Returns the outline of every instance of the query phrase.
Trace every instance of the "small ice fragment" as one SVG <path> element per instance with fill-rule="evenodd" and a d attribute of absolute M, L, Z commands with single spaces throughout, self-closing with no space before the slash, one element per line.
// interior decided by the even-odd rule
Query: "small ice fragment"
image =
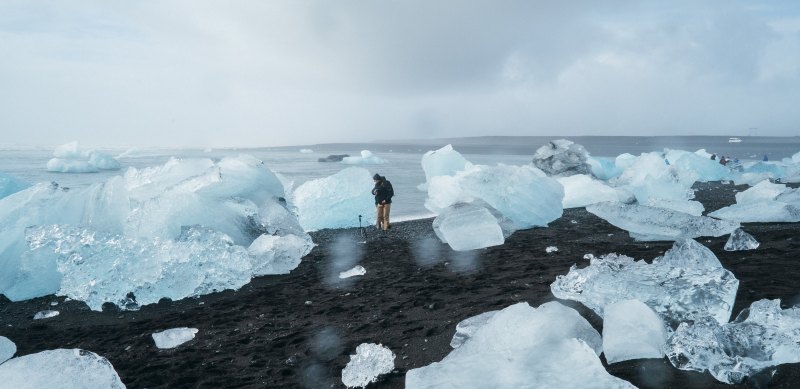
<path fill-rule="evenodd" d="M 10 359 L 16 353 L 17 349 L 15 344 L 9 339 L 3 336 L 0 336 L 0 364 Z"/>
<path fill-rule="evenodd" d="M 349 156 L 342 158 L 341 162 L 345 164 L 355 164 L 359 165 L 370 164 L 383 164 L 387 161 L 374 155 L 371 151 L 367 150 L 362 150 L 359 156 Z"/>
<path fill-rule="evenodd" d="M 579 223 L 575 220 L 574 220 L 569 221 L 573 224 L 577 224 Z"/>
<path fill-rule="evenodd" d="M 482 313 L 463 320 L 457 324 L 456 331 L 449 345 L 453 348 L 457 348 L 465 342 L 479 329 L 498 312 L 500 312 L 496 310 Z"/>
<path fill-rule="evenodd" d="M 546 253 L 558 252 L 558 248 L 555 246 L 549 246 L 545 249 Z"/>
<path fill-rule="evenodd" d="M 121 381 L 116 371 L 107 359 L 89 351 L 77 349 L 58 349 L 54 350 L 48 350 L 11 359 L 0 365 L 0 373 L 3 388 L 26 389 L 53 388 L 88 389 L 100 388 L 109 389 L 125 389 L 125 385 Z"/>
<path fill-rule="evenodd" d="M 59 303 L 56 301 L 52 301 L 50 304 L 50 306 L 57 306 Z"/>
<path fill-rule="evenodd" d="M 745 232 L 740 228 L 734 231 L 730 236 L 724 247 L 724 251 L 735 251 L 752 250 L 758 248 L 760 244 L 753 236 Z"/>
<path fill-rule="evenodd" d="M 299 152 L 305 154 L 309 154 L 315 152 L 311 149 L 303 148 L 304 149 L 300 149 Z"/>
<path fill-rule="evenodd" d="M 664 346 L 667 339 L 667 333 L 664 323 L 648 306 L 636 299 L 631 299 L 610 304 L 604 308 L 603 333 L 603 351 L 609 364 L 633 359 L 654 358 L 662 358 L 664 354 Z"/>
<path fill-rule="evenodd" d="M 51 310 L 45 310 L 36 313 L 33 318 L 35 320 L 45 319 L 54 317 L 59 315 L 60 313 L 59 311 Z"/>
<path fill-rule="evenodd" d="M 368 343 L 362 343 L 356 349 L 356 354 L 350 356 L 350 360 L 342 371 L 342 381 L 344 385 L 350 388 L 367 386 L 369 383 L 376 382 L 379 376 L 391 372 L 394 368 L 395 354 L 388 348 L 380 344 Z"/>
<path fill-rule="evenodd" d="M 167 349 L 174 348 L 193 339 L 198 331 L 198 329 L 194 328 L 180 327 L 157 332 L 152 334 L 152 338 L 154 339 L 156 347 L 160 349 Z"/>
<path fill-rule="evenodd" d="M 366 269 L 362 266 L 358 265 L 347 271 L 341 272 L 339 274 L 339 278 L 342 279 L 350 278 L 351 277 L 364 275 L 366 273 Z"/>

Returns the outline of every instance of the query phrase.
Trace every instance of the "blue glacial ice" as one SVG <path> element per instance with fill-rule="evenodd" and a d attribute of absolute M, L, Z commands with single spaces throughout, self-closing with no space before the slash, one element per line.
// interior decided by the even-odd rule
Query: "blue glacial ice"
<path fill-rule="evenodd" d="M 592 168 L 588 162 L 589 154 L 582 145 L 573 142 L 565 139 L 558 139 L 550 142 L 537 149 L 533 156 L 532 165 L 549 175 L 566 176 L 576 174 L 591 174 Z"/>
<path fill-rule="evenodd" d="M 13 357 L 17 350 L 16 345 L 9 339 L 3 336 L 0 336 L 0 364 L 1 364 Z"/>
<path fill-rule="evenodd" d="M 590 258 L 590 265 L 579 270 L 574 264 L 568 274 L 559 276 L 550 286 L 554 297 L 581 302 L 599 315 L 604 316 L 604 307 L 623 300 L 636 299 L 644 303 L 656 312 L 666 323 L 673 324 L 709 315 L 721 323 L 726 323 L 730 317 L 739 282 L 731 272 L 723 268 L 711 250 L 691 239 L 677 241 L 669 251 L 649 264 L 643 260 L 637 261 L 625 255 L 613 254 Z"/>
<path fill-rule="evenodd" d="M 576 174 L 570 176 L 560 177 L 556 179 L 564 188 L 563 208 L 569 208 L 584 207 L 587 205 L 599 202 L 632 202 L 633 198 L 632 194 L 626 190 L 619 188 L 613 188 L 601 181 L 584 174 Z"/>
<path fill-rule="evenodd" d="M 56 158 L 52 158 L 47 162 L 46 167 L 47 171 L 61 173 L 95 173 L 99 171 L 98 167 L 92 164 L 88 161 L 80 160 L 75 160 Z"/>
<path fill-rule="evenodd" d="M 476 331 L 485 325 L 499 310 L 495 310 L 481 313 L 463 320 L 457 324 L 455 333 L 449 345 L 453 348 L 458 348 L 465 342 L 474 335 Z"/>
<path fill-rule="evenodd" d="M 732 232 L 729 238 L 724 246 L 724 251 L 735 251 L 752 250 L 758 248 L 760 244 L 753 236 L 745 232 L 740 228 Z"/>
<path fill-rule="evenodd" d="M 375 213 L 374 198 L 370 191 L 374 185 L 370 171 L 360 167 L 349 167 L 333 175 L 319 179 L 307 181 L 296 188 L 292 194 L 292 200 L 298 211 L 300 224 L 307 232 L 327 228 L 357 227 L 359 223 L 359 215 L 364 216 L 363 221 L 364 225 L 373 225 L 375 221 Z"/>
<path fill-rule="evenodd" d="M 630 383 L 610 375 L 604 369 L 598 356 L 601 351 L 602 339 L 595 329 L 574 310 L 554 301 L 534 308 L 525 303 L 518 303 L 495 313 L 481 325 L 458 347 L 453 350 L 442 360 L 423 367 L 409 370 L 406 374 L 406 389 L 451 387 L 456 388 L 490 388 L 561 387 L 634 388 Z"/>
<path fill-rule="evenodd" d="M 143 169 L 130 169 L 124 174 L 87 188 L 66 190 L 55 184 L 38 184 L 0 200 L 0 259 L 0 292 L 15 301 L 55 293 L 86 301 L 91 308 L 98 310 L 105 301 L 129 308 L 156 302 L 162 297 L 177 299 L 241 286 L 257 275 L 289 272 L 314 245 L 289 210 L 281 181 L 260 161 L 248 155 L 216 161 L 206 159 L 172 159 L 162 166 Z M 127 293 L 133 293 L 135 300 L 128 298 Z"/>
<path fill-rule="evenodd" d="M 12 194 L 18 192 L 31 186 L 31 185 L 13 176 L 0 172 L 0 199 Z"/>
<path fill-rule="evenodd" d="M 78 349 L 57 349 L 48 350 L 11 359 L 0 365 L 0 374 L 4 387 L 18 389 L 62 388 L 76 389 L 94 389 L 98 388 L 111 389 L 124 389 L 125 387 L 111 364 L 107 359 L 92 352 Z"/>
<path fill-rule="evenodd" d="M 668 328 L 658 315 L 649 307 L 640 301 L 635 299 L 613 302 L 604 308 L 603 329 L 603 352 L 609 364 L 633 359 L 656 358 L 662 358 L 665 354 L 665 345 L 669 333 Z"/>
<path fill-rule="evenodd" d="M 369 383 L 376 382 L 380 375 L 389 373 L 395 368 L 395 354 L 387 347 L 380 344 L 368 343 L 363 343 L 356 347 L 356 354 L 350 356 L 350 360 L 342 372 L 342 381 L 345 386 L 349 388 L 359 387 L 361 388 L 366 387 Z"/>
<path fill-rule="evenodd" d="M 454 251 L 464 251 L 500 245 L 504 243 L 505 237 L 497 218 L 485 207 L 477 204 L 467 203 L 457 203 L 443 210 L 433 221 L 433 228 L 436 235 L 443 243 L 447 243 Z"/>
<path fill-rule="evenodd" d="M 719 220 L 704 216 L 694 216 L 690 214 L 669 209 L 635 204 L 625 204 L 609 202 L 587 205 L 586 210 L 607 221 L 614 226 L 628 231 L 632 238 L 641 241 L 676 240 L 686 238 L 694 238 L 704 236 L 712 236 L 716 237 L 729 234 L 741 226 L 737 221 Z"/>
<path fill-rule="evenodd" d="M 101 170 L 119 170 L 121 166 L 119 162 L 113 157 L 104 153 L 92 150 L 80 150 L 77 140 L 57 147 L 53 153 L 54 157 L 47 162 L 46 169 L 51 172 L 70 173 L 95 173 Z"/>
<path fill-rule="evenodd" d="M 800 191 L 788 188 L 784 185 L 771 183 L 766 179 L 742 192 L 736 194 L 737 203 L 720 209 L 709 214 L 709 215 L 717 218 L 742 222 L 800 222 Z"/>
<path fill-rule="evenodd" d="M 367 150 L 363 150 L 360 152 L 360 156 L 352 156 L 344 157 L 341 162 L 345 164 L 362 165 L 383 164 L 387 161 L 374 155 L 371 151 Z"/>
<path fill-rule="evenodd" d="M 669 341 L 667 347 L 667 355 L 674 366 L 683 370 L 708 371 L 719 381 L 731 384 L 737 383 L 767 368 L 781 364 L 800 362 L 800 306 L 781 310 L 779 300 L 764 300 L 754 301 L 749 308 L 742 311 L 733 322 L 722 324 L 713 320 L 704 319 L 689 323 L 681 323 Z"/>
<path fill-rule="evenodd" d="M 421 163 L 427 181 L 430 181 L 432 177 L 439 176 L 453 176 L 458 172 L 464 170 L 470 163 L 459 153 L 453 149 L 452 145 L 449 144 L 435 151 L 428 151 L 423 155 Z"/>
<path fill-rule="evenodd" d="M 162 331 L 156 332 L 151 335 L 157 348 L 162 349 L 171 349 L 192 340 L 198 332 L 198 329 L 194 328 L 181 327 L 179 328 L 174 328 Z"/>

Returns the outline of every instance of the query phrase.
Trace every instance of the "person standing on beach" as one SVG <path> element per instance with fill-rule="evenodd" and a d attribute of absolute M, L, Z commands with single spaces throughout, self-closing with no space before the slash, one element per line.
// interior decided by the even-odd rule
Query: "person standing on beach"
<path fill-rule="evenodd" d="M 377 215 L 376 228 L 386 231 L 390 228 L 389 216 L 390 214 L 391 200 L 394 194 L 392 184 L 386 179 L 387 178 L 376 173 L 373 177 L 375 185 L 371 192 L 375 197 L 375 202 Z"/>

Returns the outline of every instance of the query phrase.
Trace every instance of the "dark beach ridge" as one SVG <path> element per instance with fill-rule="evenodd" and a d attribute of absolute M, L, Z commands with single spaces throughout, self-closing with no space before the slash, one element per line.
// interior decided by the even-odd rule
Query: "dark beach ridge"
<path fill-rule="evenodd" d="M 600 255 L 615 252 L 650 261 L 672 247 L 672 242 L 635 242 L 626 233 L 578 207 L 568 210 L 548 227 L 515 232 L 503 245 L 468 253 L 455 253 L 435 239 L 429 219 L 397 223 L 385 237 L 370 227 L 366 244 L 359 243 L 358 229 L 322 230 L 311 234 L 318 245 L 291 274 L 258 277 L 238 291 L 226 291 L 178 301 L 165 300 L 137 311 L 121 311 L 107 303 L 103 312 L 90 311 L 83 303 L 50 296 L 14 303 L 0 296 L 0 334 L 17 343 L 18 356 L 56 348 L 85 348 L 109 359 L 128 388 L 181 388 L 342 387 L 341 372 L 360 343 L 383 343 L 397 355 L 395 371 L 369 387 L 403 388 L 405 371 L 441 360 L 451 349 L 449 344 L 458 322 L 470 316 L 523 301 L 535 306 L 554 300 L 549 285 L 572 265 L 585 266 L 584 254 Z M 697 239 L 716 254 L 724 266 L 735 274 L 740 283 L 732 317 L 758 299 L 781 299 L 783 309 L 800 302 L 800 267 L 796 263 L 800 249 L 800 223 L 746 223 L 742 227 L 762 244 L 756 251 L 727 252 L 722 249 L 728 237 Z M 605 366 L 609 372 L 641 388 L 797 388 L 800 384 L 800 364 L 783 365 L 733 386 L 716 381 L 710 374 L 677 370 L 665 358 L 629 361 Z M 735 202 L 734 193 L 748 187 L 711 183 L 695 185 L 696 197 L 709 212 Z M 158 350 L 150 334 L 173 327 L 192 327 L 200 329 L 195 339 L 173 350 Z M 603 320 L 577 302 L 561 301 L 579 311 L 600 332 Z M 339 282 L 335 275 L 357 263 L 366 268 L 367 274 Z M 56 308 L 61 314 L 52 319 L 31 320 L 36 311 Z M 545 253 L 547 246 L 558 246 L 558 252 Z"/>

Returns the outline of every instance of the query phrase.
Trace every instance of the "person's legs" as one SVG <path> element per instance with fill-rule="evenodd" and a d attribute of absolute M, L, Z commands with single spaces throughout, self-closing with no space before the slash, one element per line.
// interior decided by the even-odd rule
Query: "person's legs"
<path fill-rule="evenodd" d="M 382 205 L 378 204 L 377 206 L 376 204 L 376 226 L 377 230 L 382 228 L 383 216 L 383 209 L 384 205 Z"/>
<path fill-rule="evenodd" d="M 383 211 L 383 230 L 387 230 L 391 227 L 390 224 L 389 220 L 391 204 L 387 203 L 388 204 L 383 205 L 384 210 Z"/>

